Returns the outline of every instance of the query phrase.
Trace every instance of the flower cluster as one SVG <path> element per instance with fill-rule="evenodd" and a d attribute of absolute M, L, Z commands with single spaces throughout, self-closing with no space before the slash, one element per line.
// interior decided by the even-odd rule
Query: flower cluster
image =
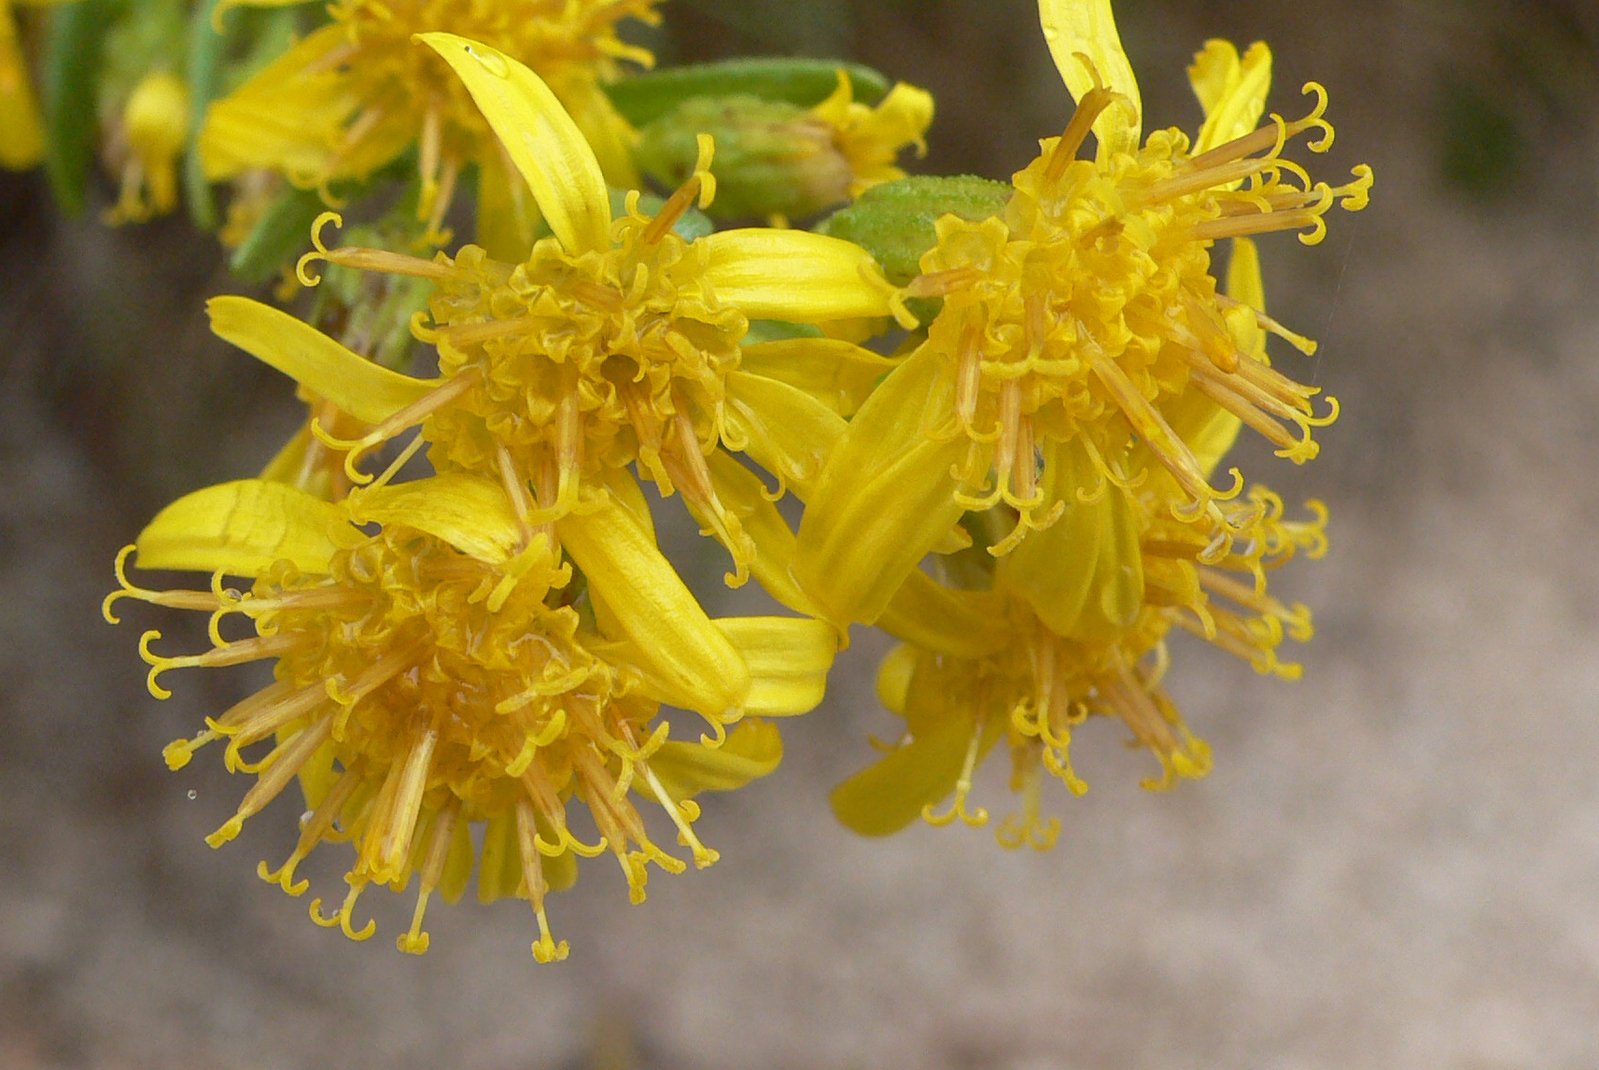
<path fill-rule="evenodd" d="M 878 697 L 905 724 L 900 739 L 832 795 L 843 824 L 879 836 L 916 821 L 986 823 L 973 794 L 978 765 L 1003 740 L 1020 806 L 997 830 L 1002 844 L 1048 847 L 1060 829 L 1041 801 L 1046 772 L 1082 793 L 1069 753 L 1074 731 L 1092 717 L 1119 721 L 1159 765 L 1150 788 L 1205 774 L 1211 751 L 1185 725 L 1163 683 L 1172 633 L 1183 630 L 1271 674 L 1298 676 L 1278 648 L 1311 637 L 1310 613 L 1267 590 L 1279 565 L 1326 551 L 1324 507 L 1293 516 L 1271 490 L 1216 471 L 1245 425 L 1297 464 L 1312 459 L 1338 405 L 1272 364 L 1267 338 L 1315 348 L 1267 315 L 1255 235 L 1285 229 L 1319 241 L 1328 211 L 1365 205 L 1370 169 L 1337 186 L 1313 179 L 1294 150 L 1323 151 L 1333 139 L 1320 86 L 1302 118 L 1263 117 L 1270 53 L 1210 41 L 1189 70 L 1206 117 L 1194 138 L 1172 129 L 1142 137 L 1138 91 L 1106 0 L 1040 0 L 1043 32 L 1078 109 L 1008 184 L 947 184 L 902 175 L 896 154 L 923 141 L 932 98 L 854 67 L 738 65 L 617 78 L 651 57 L 614 33 L 620 19 L 654 20 L 653 0 L 337 2 L 326 22 L 207 108 L 196 137 L 199 165 L 261 219 L 241 250 L 263 248 L 302 190 L 262 210 L 254 175 L 275 174 L 326 199 L 341 182 L 376 190 L 394 159 L 416 146 L 416 198 L 331 242 L 344 217 L 322 206 L 293 276 L 319 296 L 307 318 L 245 296 L 216 296 L 207 308 L 216 335 L 296 381 L 307 423 L 258 476 L 194 491 L 163 510 L 118 559 L 107 619 L 124 599 L 207 616 L 208 648 L 176 655 L 153 629 L 139 642 L 156 698 L 170 669 L 271 662 L 273 682 L 166 748 L 174 770 L 208 747 L 255 783 L 207 842 L 220 848 L 286 791 L 305 798 L 298 844 L 261 877 L 299 896 L 299 864 L 323 842 L 351 843 L 341 905 L 309 904 L 313 919 L 365 940 L 357 900 L 374 883 L 417 895 L 401 951 L 426 951 L 425 911 L 434 895 L 525 898 L 535 914 L 539 962 L 566 957 L 550 923 L 549 893 L 573 884 L 581 861 L 612 855 L 638 902 L 650 871 L 709 866 L 696 795 L 735 789 L 776 769 L 783 746 L 773 719 L 812 711 L 850 627 L 875 624 L 902 641 L 879 670 Z M 730 586 L 754 578 L 788 615 L 711 617 L 656 540 L 654 502 L 674 498 L 727 555 Z M 477 173 L 476 243 L 441 249 L 458 178 Z M 211 574 L 194 589 L 154 590 L 129 577 L 137 566 Z M 810 231 L 786 223 L 859 197 Z M 768 216 L 775 225 L 715 227 L 727 215 Z M 790 493 L 803 506 L 797 529 L 776 506 Z M 426 347 L 427 372 L 413 375 L 409 342 Z"/>
<path fill-rule="evenodd" d="M 1193 139 L 1172 128 L 1140 140 L 1140 98 L 1106 1 L 1042 0 L 1044 34 L 1078 107 L 1060 137 L 1042 140 L 1038 158 L 1017 173 L 1002 213 L 976 221 L 944 215 L 907 293 L 943 301 L 918 343 L 861 408 L 825 464 L 800 530 L 796 577 L 833 620 L 876 622 L 907 643 L 884 663 L 878 691 L 907 725 L 899 746 L 834 793 L 839 818 L 862 832 L 891 832 L 953 792 L 955 814 L 981 825 L 987 813 L 966 803 L 974 767 L 1001 737 L 1009 742 L 1021 811 L 998 829 L 1002 842 L 1048 845 L 1055 827 L 1038 816 L 1040 769 L 1056 774 L 1074 794 L 1087 790 L 1066 757 L 1071 730 L 1093 714 L 1119 719 L 1162 768 L 1150 788 L 1207 772 L 1210 749 L 1190 733 L 1162 687 L 1170 631 L 1184 629 L 1272 674 L 1298 675 L 1275 651 L 1284 638 L 1309 639 L 1310 612 L 1269 595 L 1266 574 L 1299 552 L 1318 557 L 1325 549 L 1325 508 L 1312 501 L 1306 519 L 1286 520 L 1281 498 L 1232 470 L 1225 489 L 1212 476 L 1244 425 L 1297 464 L 1316 457 L 1313 431 L 1336 419 L 1337 403 L 1271 366 L 1265 339 L 1275 334 L 1308 356 L 1315 345 L 1267 316 L 1256 247 L 1248 236 L 1289 229 L 1310 245 L 1323 237 L 1330 208 L 1362 209 L 1373 177 L 1363 164 L 1345 185 L 1330 186 L 1284 155 L 1298 137 L 1319 153 L 1333 142 L 1322 86 L 1305 86 L 1315 103 L 1301 119 L 1261 118 L 1270 78 L 1270 52 L 1209 41 L 1189 71 L 1207 118 Z M 952 558 L 946 572 L 961 610 L 931 624 L 925 609 L 899 603 L 927 555 L 965 543 L 985 550 Z M 1217 241 L 1232 243 L 1224 284 L 1212 264 Z M 1095 156 L 1079 157 L 1091 132 Z"/>

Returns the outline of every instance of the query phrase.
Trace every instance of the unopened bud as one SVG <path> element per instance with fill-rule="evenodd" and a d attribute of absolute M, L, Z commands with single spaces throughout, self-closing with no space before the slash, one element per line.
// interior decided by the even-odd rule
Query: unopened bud
<path fill-rule="evenodd" d="M 189 96 L 186 84 L 173 73 L 163 71 L 146 75 L 132 90 L 124 107 L 119 128 L 112 135 L 111 152 L 122 175 L 118 203 L 105 215 L 108 223 L 140 222 L 172 210 L 177 204 L 176 164 L 186 144 L 189 122 Z"/>
<path fill-rule="evenodd" d="M 972 176 L 915 176 L 881 184 L 863 193 L 856 202 L 828 217 L 816 230 L 861 246 L 875 258 L 892 284 L 904 286 L 919 274 L 921 256 L 936 244 L 935 221 L 943 216 L 954 215 L 969 222 L 985 219 L 1002 211 L 1013 190 L 1010 185 Z"/>
<path fill-rule="evenodd" d="M 642 130 L 636 156 L 643 170 L 665 186 L 677 186 L 691 173 L 698 155 L 697 134 L 710 133 L 717 149 L 713 171 L 717 180 L 717 196 L 709 211 L 718 218 L 764 217 L 774 215 L 804 217 L 847 199 L 852 178 L 848 160 L 836 144 L 832 127 L 807 109 L 789 103 L 746 96 L 690 99 Z"/>

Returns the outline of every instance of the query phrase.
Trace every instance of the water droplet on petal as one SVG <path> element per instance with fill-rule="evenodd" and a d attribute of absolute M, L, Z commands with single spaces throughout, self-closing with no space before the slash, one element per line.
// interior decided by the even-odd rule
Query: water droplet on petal
<path fill-rule="evenodd" d="M 466 46 L 465 50 L 467 54 L 478 61 L 484 68 L 497 77 L 506 78 L 509 74 L 509 67 L 504 57 L 497 53 L 492 53 L 470 46 Z"/>

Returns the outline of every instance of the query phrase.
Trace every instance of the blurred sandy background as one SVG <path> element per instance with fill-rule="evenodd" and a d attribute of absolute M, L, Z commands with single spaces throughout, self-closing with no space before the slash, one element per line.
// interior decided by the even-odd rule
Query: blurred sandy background
<path fill-rule="evenodd" d="M 1211 777 L 1159 796 L 1135 788 L 1147 766 L 1102 725 L 1073 753 L 1090 795 L 1048 794 L 1066 829 L 1051 854 L 1000 852 L 988 831 L 918 828 L 887 842 L 858 841 L 831 822 L 824 791 L 869 758 L 864 735 L 889 728 L 866 687 L 875 644 L 863 638 L 845 662 L 830 703 L 788 732 L 789 757 L 778 775 L 709 807 L 700 828 L 724 859 L 707 872 L 655 877 L 647 904 L 629 908 L 613 866 L 595 865 L 551 910 L 572 960 L 540 968 L 528 956 L 532 922 L 521 903 L 435 909 L 426 959 L 392 950 L 411 900 L 372 893 L 381 933 L 360 946 L 308 924 L 304 906 L 255 879 L 255 860 L 283 855 L 292 829 L 279 803 L 221 852 L 201 843 L 245 790 L 210 759 L 169 775 L 158 750 L 243 692 L 243 674 L 181 673 L 165 705 L 145 695 L 134 626 L 99 622 L 115 549 L 174 494 L 253 471 L 294 421 L 286 383 L 205 334 L 202 298 L 230 288 L 211 246 L 177 222 L 115 232 L 52 217 L 40 180 L 0 177 L 0 1067 L 444 1066 L 457 1070 L 638 1066 L 654 1070 L 1077 1067 L 1591 1069 L 1599 1058 L 1599 556 L 1593 549 L 1599 514 L 1599 215 L 1599 11 L 1586 0 L 1350 0 L 1334 5 L 1120 0 L 1118 6 L 1152 125 L 1196 123 L 1182 67 L 1207 36 L 1269 40 L 1279 60 L 1274 108 L 1297 114 L 1296 86 L 1314 76 L 1329 86 L 1339 141 L 1319 177 L 1369 160 L 1378 174 L 1373 205 L 1309 251 L 1287 238 L 1265 245 L 1269 297 L 1278 316 L 1323 342 L 1313 368 L 1292 364 L 1345 403 L 1318 462 L 1300 471 L 1252 447 L 1247 468 L 1294 500 L 1319 495 L 1333 505 L 1333 554 L 1280 575 L 1284 593 L 1313 603 L 1319 627 L 1299 685 L 1268 681 L 1198 643 L 1178 643 L 1173 692 L 1218 759 Z M 674 12 L 684 53 L 839 49 L 934 90 L 941 106 L 929 167 L 1006 176 L 1070 113 L 1025 0 L 928 0 L 830 5 L 808 0 L 727 3 Z M 321 890 L 342 888 L 332 847 L 312 871 Z M 1003 811 L 1003 784 L 989 778 L 983 800 Z"/>

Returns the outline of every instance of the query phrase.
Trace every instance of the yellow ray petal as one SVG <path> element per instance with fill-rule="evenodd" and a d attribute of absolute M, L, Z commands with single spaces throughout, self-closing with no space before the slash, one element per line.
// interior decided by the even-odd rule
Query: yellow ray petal
<path fill-rule="evenodd" d="M 464 820 L 456 820 L 439 885 L 439 893 L 445 901 L 452 904 L 458 902 L 467 888 L 474 864 L 476 851 L 472 839 L 472 823 Z"/>
<path fill-rule="evenodd" d="M 258 477 L 264 480 L 298 485 L 297 481 L 304 466 L 307 449 L 314 440 L 307 421 L 284 444 L 262 470 Z"/>
<path fill-rule="evenodd" d="M 44 158 L 44 143 L 38 107 L 29 79 L 29 72 L 18 41 L 15 23 L 7 6 L 0 2 L 0 169 L 21 170 L 31 168 Z"/>
<path fill-rule="evenodd" d="M 929 435 L 951 412 L 953 392 L 938 352 L 924 346 L 887 377 L 858 412 L 826 462 L 800 527 L 794 572 L 801 585 L 838 624 L 874 622 L 920 560 L 950 532 L 964 510 L 954 499 L 951 467 L 963 459 L 968 445 L 964 438 L 941 441 Z"/>
<path fill-rule="evenodd" d="M 553 232 L 570 254 L 609 248 L 611 215 L 607 190 L 598 160 L 577 126 L 543 80 L 519 62 L 490 47 L 453 34 L 438 32 L 417 35 L 420 40 L 439 53 L 458 75 L 532 191 Z"/>
<path fill-rule="evenodd" d="M 765 485 L 760 478 L 725 452 L 719 451 L 707 459 L 712 486 L 723 506 L 736 516 L 756 548 L 755 558 L 749 562 L 750 570 L 767 594 L 789 609 L 814 617 L 823 616 L 823 610 L 798 587 L 791 570 L 797 544 L 793 532 L 772 501 L 766 495 Z"/>
<path fill-rule="evenodd" d="M 845 431 L 846 423 L 838 414 L 803 391 L 775 380 L 734 370 L 726 378 L 727 403 L 725 416 L 730 438 L 745 443 L 744 450 L 758 465 L 790 482 L 804 499 L 817 479 L 829 452 Z"/>
<path fill-rule="evenodd" d="M 306 573 L 325 573 L 341 538 L 358 536 L 343 508 L 285 484 L 260 480 L 243 480 L 215 485 L 190 493 L 164 508 L 136 538 L 140 568 L 216 571 L 242 576 L 254 576 L 279 560 L 287 560 Z"/>
<path fill-rule="evenodd" d="M 488 903 L 515 895 L 521 879 L 520 854 L 514 815 L 507 812 L 491 815 L 485 824 L 478 868 L 477 895 L 480 902 Z"/>
<path fill-rule="evenodd" d="M 1236 48 L 1229 42 L 1213 38 L 1196 54 L 1189 70 L 1190 80 L 1206 116 L 1192 149 L 1196 155 L 1250 132 L 1259 124 L 1271 83 L 1272 58 L 1269 49 L 1261 41 L 1251 45 L 1241 62 Z"/>
<path fill-rule="evenodd" d="M 862 836 L 884 836 L 897 832 L 916 821 L 925 807 L 945 798 L 955 788 L 975 725 L 972 718 L 951 718 L 926 735 L 916 738 L 842 782 L 830 792 L 829 801 L 840 823 Z"/>
<path fill-rule="evenodd" d="M 436 536 L 463 552 L 485 562 L 504 563 L 519 549 L 522 536 L 513 507 L 500 483 L 463 473 L 450 473 L 399 484 L 392 483 L 352 492 L 348 500 L 351 516 L 359 523 L 376 522 L 385 526 L 401 525 Z"/>
<path fill-rule="evenodd" d="M 228 295 L 213 298 L 206 304 L 214 333 L 294 379 L 315 394 L 328 399 L 344 411 L 368 423 L 377 423 L 439 386 L 438 380 L 423 380 L 390 371 L 357 354 L 293 316 L 249 298 Z"/>
<path fill-rule="evenodd" d="M 1144 582 L 1136 509 L 1129 493 L 1113 485 L 1104 485 L 1099 499 L 1085 503 L 1076 496 L 1079 488 L 1091 487 L 1098 477 L 1085 449 L 1073 442 L 1046 449 L 1045 494 L 1066 504 L 1060 520 L 1042 531 L 1033 532 L 999 565 L 1005 585 L 1026 599 L 1047 627 L 1061 636 L 1088 641 L 1113 640 L 1134 623 L 1143 604 Z"/>
<path fill-rule="evenodd" d="M 1039 0 L 1040 18 L 1044 36 L 1056 66 L 1074 99 L 1080 102 L 1098 83 L 1124 96 L 1131 105 L 1130 116 L 1123 107 L 1110 107 L 1095 121 L 1093 129 L 1102 151 L 1131 151 L 1139 145 L 1141 128 L 1141 99 L 1135 75 L 1119 38 L 1110 0 Z M 1092 71 L 1083 63 L 1083 56 L 1092 64 Z"/>
<path fill-rule="evenodd" d="M 903 718 L 905 714 L 908 695 L 918 658 L 916 646 L 902 644 L 892 649 L 881 661 L 875 679 L 875 690 L 880 702 L 891 712 Z"/>
<path fill-rule="evenodd" d="M 920 570 L 913 570 L 893 596 L 875 624 L 893 636 L 917 647 L 957 657 L 974 658 L 994 652 L 1005 644 L 1010 635 L 1003 613 L 1004 599 L 993 592 L 961 590 L 945 587 Z"/>
<path fill-rule="evenodd" d="M 649 504 L 637 479 L 631 470 L 624 468 L 616 468 L 595 476 L 595 482 L 601 484 L 617 503 L 627 510 L 632 519 L 652 540 L 655 536 L 654 518 Z"/>
<path fill-rule="evenodd" d="M 257 167 L 279 171 L 311 184 L 324 180 L 344 136 L 345 125 L 363 103 L 345 74 L 322 63 L 325 56 L 349 41 L 342 26 L 326 26 L 306 36 L 228 95 L 210 103 L 197 140 L 204 177 L 215 182 Z"/>
<path fill-rule="evenodd" d="M 869 254 L 856 245 L 834 238 L 802 231 L 749 228 L 717 232 L 695 241 L 695 248 L 707 250 L 708 258 L 702 277 L 722 304 L 735 308 L 751 318 L 807 323 L 890 315 L 895 292 Z"/>
<path fill-rule="evenodd" d="M 1226 292 L 1232 299 L 1260 312 L 1265 310 L 1266 298 L 1263 285 L 1258 248 L 1253 240 L 1246 238 L 1236 238 L 1233 243 L 1226 279 Z M 1264 336 L 1260 341 L 1264 347 Z"/>
<path fill-rule="evenodd" d="M 776 380 L 803 391 L 842 416 L 852 416 L 879 381 L 897 366 L 898 362 L 846 341 L 822 338 L 795 338 L 744 346 L 740 363 L 740 371 Z"/>
<path fill-rule="evenodd" d="M 633 150 L 638 134 L 615 108 L 610 99 L 591 76 L 584 76 L 562 86 L 561 97 L 564 106 L 592 149 L 608 184 L 613 188 L 628 190 L 640 188 L 640 176 L 634 162 Z"/>
<path fill-rule="evenodd" d="M 625 639 L 636 651 L 642 667 L 663 690 L 656 698 L 716 718 L 743 705 L 750 688 L 750 673 L 736 649 L 708 617 L 649 535 L 623 506 L 607 495 L 558 521 L 558 537 L 595 592 L 605 601 Z"/>
<path fill-rule="evenodd" d="M 534 243 L 541 217 L 532 195 L 503 152 L 497 148 L 482 154 L 479 163 L 476 243 L 485 248 L 491 257 L 504 263 L 515 264 L 526 260 Z"/>
<path fill-rule="evenodd" d="M 801 714 L 814 709 L 824 698 L 826 678 L 838 646 L 838 633 L 826 621 L 788 617 L 741 617 L 716 619 L 716 625 L 739 652 L 750 670 L 751 686 L 746 708 L 750 713 L 774 716 Z"/>
<path fill-rule="evenodd" d="M 696 743 L 672 741 L 663 744 L 648 761 L 650 768 L 672 800 L 681 801 L 704 791 L 726 791 L 736 789 L 775 770 L 781 761 L 783 749 L 780 731 L 768 721 L 744 721 L 732 729 L 721 746 L 713 748 Z M 640 784 L 636 781 L 634 790 L 640 790 Z"/>

